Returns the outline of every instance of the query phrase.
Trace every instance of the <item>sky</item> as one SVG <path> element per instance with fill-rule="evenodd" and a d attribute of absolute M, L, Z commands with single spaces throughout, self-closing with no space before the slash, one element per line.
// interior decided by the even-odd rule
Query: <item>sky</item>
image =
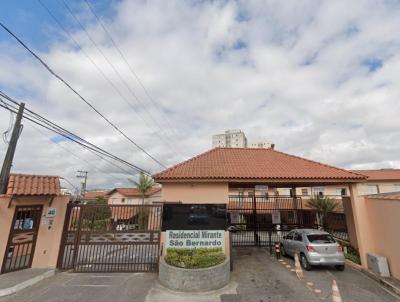
<path fill-rule="evenodd" d="M 84 0 L 30 0 L 0 1 L 0 20 L 101 112 L 158 161 L 168 167 L 211 149 L 212 135 L 231 129 L 242 129 L 250 141 L 266 140 L 274 143 L 278 150 L 347 169 L 400 168 L 400 34 L 400 1 L 169 1 L 111 0 L 89 1 L 98 18 L 93 14 Z M 17 100 L 25 102 L 27 107 L 112 153 L 152 173 L 164 169 L 118 133 L 41 65 L 0 27 L 0 89 Z M 79 186 L 76 170 L 88 170 L 88 189 L 129 186 L 128 178 L 135 178 L 137 172 L 126 167 L 119 168 L 55 134 L 24 121 L 24 128 L 20 136 L 12 170 L 21 173 L 58 175 L 66 179 L 62 184 L 69 189 Z M 9 112 L 0 108 L 0 133 L 7 131 L 12 120 Z M 0 141 L 0 161 L 4 157 L 8 139 Z"/>

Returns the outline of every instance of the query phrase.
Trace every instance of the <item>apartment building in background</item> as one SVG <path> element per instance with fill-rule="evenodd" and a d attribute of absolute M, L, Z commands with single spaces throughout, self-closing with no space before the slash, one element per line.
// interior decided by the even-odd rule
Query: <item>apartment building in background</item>
<path fill-rule="evenodd" d="M 274 148 L 274 144 L 272 142 L 266 141 L 254 141 L 256 142 L 252 142 L 248 144 L 248 147 L 251 148 L 272 148 L 272 149 Z"/>
<path fill-rule="evenodd" d="M 218 147 L 225 148 L 246 148 L 247 146 L 247 139 L 244 133 L 240 130 L 228 130 L 224 132 L 226 133 L 213 135 L 212 140 L 212 147 L 214 148 Z"/>

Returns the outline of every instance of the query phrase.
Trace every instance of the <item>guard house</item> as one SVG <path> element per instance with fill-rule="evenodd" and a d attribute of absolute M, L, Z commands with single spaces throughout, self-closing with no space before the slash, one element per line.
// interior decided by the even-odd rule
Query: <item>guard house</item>
<path fill-rule="evenodd" d="M 9 178 L 6 194 L 0 195 L 0 236 L 0 255 L 1 273 L 5 273 L 17 270 L 29 268 L 55 268 L 57 260 L 67 204 L 70 201 L 68 196 L 61 195 L 60 180 L 57 176 L 28 175 L 24 174 L 11 174 Z"/>
<path fill-rule="evenodd" d="M 233 246 L 271 246 L 271 242 L 277 241 L 289 230 L 296 227 L 320 227 L 316 214 L 316 210 L 308 207 L 308 203 L 300 196 L 296 196 L 296 188 L 305 188 L 338 185 L 350 188 L 350 198 L 339 199 L 340 204 L 335 212 L 328 215 L 323 223 L 329 225 L 327 229 L 337 237 L 352 243 L 356 246 L 357 241 L 354 223 L 351 210 L 357 193 L 356 187 L 357 183 L 365 182 L 367 176 L 288 154 L 273 149 L 257 148 L 215 148 L 154 175 L 155 181 L 162 184 L 162 193 L 161 200 L 168 202 L 195 203 L 225 203 L 230 217 L 230 227 Z M 290 192 L 280 196 L 279 192 Z"/>

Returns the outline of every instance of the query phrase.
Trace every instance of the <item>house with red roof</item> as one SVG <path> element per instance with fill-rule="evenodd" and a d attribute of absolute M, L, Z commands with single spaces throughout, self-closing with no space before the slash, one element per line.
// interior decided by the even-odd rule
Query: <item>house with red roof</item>
<path fill-rule="evenodd" d="M 58 253 L 63 229 L 66 210 L 71 197 L 61 194 L 60 177 L 56 176 L 21 174 L 11 174 L 9 177 L 6 193 L 0 196 L 0 240 L 0 257 L 1 273 L 5 273 L 26 268 L 55 268 L 57 263 Z"/>
<path fill-rule="evenodd" d="M 138 189 L 134 188 L 114 188 L 106 193 L 105 197 L 107 198 L 108 204 L 113 205 L 139 205 L 143 203 L 143 195 Z M 144 204 L 150 204 L 154 202 L 157 202 L 161 200 L 161 186 L 154 186 L 151 190 L 145 194 L 144 199 Z"/>

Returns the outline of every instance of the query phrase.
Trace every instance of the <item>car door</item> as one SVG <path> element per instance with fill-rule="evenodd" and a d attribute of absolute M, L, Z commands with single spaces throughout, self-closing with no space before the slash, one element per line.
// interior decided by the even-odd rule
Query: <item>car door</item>
<path fill-rule="evenodd" d="M 294 254 L 299 253 L 302 249 L 304 244 L 303 243 L 303 238 L 301 233 L 296 232 L 293 237 L 292 244 L 292 254 L 294 257 Z"/>
<path fill-rule="evenodd" d="M 293 236 L 294 232 L 292 231 L 287 234 L 289 235 L 286 235 L 286 238 L 284 242 L 284 247 L 286 254 L 291 255 L 292 255 L 291 251 L 292 247 Z"/>

